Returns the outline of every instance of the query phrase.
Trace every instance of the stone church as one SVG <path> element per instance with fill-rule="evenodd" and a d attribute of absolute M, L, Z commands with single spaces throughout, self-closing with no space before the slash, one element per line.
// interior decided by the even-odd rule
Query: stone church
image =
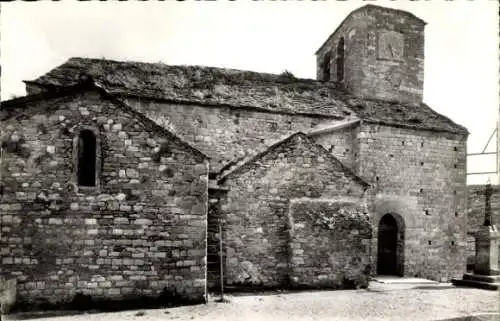
<path fill-rule="evenodd" d="M 207 289 L 218 287 L 221 264 L 226 287 L 350 288 L 367 286 L 370 275 L 384 274 L 419 277 L 442 281 L 461 276 L 466 269 L 466 144 L 468 131 L 423 103 L 424 61 L 424 21 L 407 12 L 368 4 L 351 12 L 317 50 L 317 80 L 299 79 L 287 72 L 278 75 L 219 68 L 73 58 L 34 80 L 25 82 L 28 95 L 2 103 L 0 136 L 2 150 L 0 192 L 1 230 L 1 277 L 17 279 L 17 301 L 69 302 L 78 294 L 97 298 L 116 299 L 167 294 L 195 302 L 205 302 Z"/>

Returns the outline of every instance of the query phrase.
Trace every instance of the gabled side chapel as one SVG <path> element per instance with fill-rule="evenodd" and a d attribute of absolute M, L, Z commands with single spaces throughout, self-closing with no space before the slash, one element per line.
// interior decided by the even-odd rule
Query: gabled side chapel
<path fill-rule="evenodd" d="M 26 81 L 27 96 L 2 102 L 0 135 L 2 148 L 0 209 L 1 213 L 1 276 L 16 279 L 18 302 L 46 301 L 54 303 L 71 301 L 77 294 L 106 299 L 172 295 L 194 302 L 204 302 L 207 288 L 216 288 L 219 282 L 219 267 L 222 259 L 225 286 L 348 288 L 367 286 L 369 275 L 383 274 L 422 277 L 440 281 L 461 277 L 466 267 L 466 129 L 422 103 L 424 75 L 424 21 L 407 12 L 368 4 L 352 12 L 317 50 L 317 80 L 298 79 L 289 74 L 277 75 L 219 68 L 73 58 L 33 81 Z M 219 256 L 219 237 L 223 239 L 223 256 Z"/>

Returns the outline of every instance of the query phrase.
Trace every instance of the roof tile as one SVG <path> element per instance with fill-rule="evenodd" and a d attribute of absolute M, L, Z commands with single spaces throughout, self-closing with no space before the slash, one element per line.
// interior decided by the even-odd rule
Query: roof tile
<path fill-rule="evenodd" d="M 100 59 L 80 58 L 71 58 L 65 63 L 33 81 L 37 84 L 50 87 L 71 86 L 89 78 L 100 84 L 108 93 L 119 96 L 131 96 L 185 103 L 216 105 L 228 105 L 239 108 L 255 108 L 274 112 L 317 115 L 337 119 L 357 117 L 363 121 L 419 129 L 467 134 L 467 130 L 444 116 L 439 114 L 423 103 L 417 106 L 393 102 L 369 100 L 356 97 L 339 88 L 332 82 L 327 83 L 310 79 L 298 79 L 286 73 L 280 75 L 211 67 L 195 66 L 173 66 L 160 63 L 126 62 Z"/>

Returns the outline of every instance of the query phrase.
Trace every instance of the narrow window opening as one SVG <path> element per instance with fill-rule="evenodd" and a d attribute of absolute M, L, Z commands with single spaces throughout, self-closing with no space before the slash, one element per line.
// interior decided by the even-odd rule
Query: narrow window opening
<path fill-rule="evenodd" d="M 330 67 L 331 61 L 330 63 L 331 58 L 331 54 L 330 52 L 326 52 L 322 64 L 323 80 L 325 81 L 329 81 L 330 79 Z"/>
<path fill-rule="evenodd" d="M 430 239 L 428 242 L 429 245 L 432 245 L 432 243 Z"/>
<path fill-rule="evenodd" d="M 455 217 L 458 217 L 459 215 L 459 213 L 457 212 L 455 212 Z"/>
<path fill-rule="evenodd" d="M 234 114 L 235 118 L 233 119 L 233 123 L 237 125 L 240 123 L 240 114 L 238 113 L 236 113 Z"/>
<path fill-rule="evenodd" d="M 454 150 L 454 151 L 458 151 L 458 149 L 455 145 Z"/>
<path fill-rule="evenodd" d="M 430 214 L 429 210 L 425 210 L 425 215 L 429 216 Z"/>
<path fill-rule="evenodd" d="M 455 244 L 455 242 L 453 241 L 451 241 L 451 245 L 454 246 Z"/>
<path fill-rule="evenodd" d="M 81 186 L 95 186 L 96 184 L 96 138 L 93 132 L 89 130 L 84 130 L 79 134 L 78 147 L 78 184 Z"/>
<path fill-rule="evenodd" d="M 420 162 L 420 165 L 423 166 L 424 164 L 424 162 Z"/>
<path fill-rule="evenodd" d="M 337 81 L 341 83 L 344 79 L 344 39 L 345 38 L 341 37 L 338 44 L 337 49 L 336 65 L 337 71 Z"/>
<path fill-rule="evenodd" d="M 379 181 L 379 177 L 377 175 L 376 177 L 376 181 Z"/>
<path fill-rule="evenodd" d="M 403 142 L 402 140 L 402 146 L 406 145 L 405 144 L 404 140 Z"/>
<path fill-rule="evenodd" d="M 421 147 L 424 147 L 424 143 L 422 141 L 421 143 Z"/>
<path fill-rule="evenodd" d="M 423 191 L 423 188 L 420 188 L 419 192 L 420 190 L 420 193 L 423 193 L 424 189 Z"/>

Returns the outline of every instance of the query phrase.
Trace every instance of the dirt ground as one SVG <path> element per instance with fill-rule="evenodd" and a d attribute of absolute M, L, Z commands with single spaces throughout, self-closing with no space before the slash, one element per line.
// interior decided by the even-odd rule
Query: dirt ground
<path fill-rule="evenodd" d="M 105 320 L 110 321 L 201 320 L 257 320 L 268 321 L 323 320 L 442 320 L 479 314 L 500 313 L 500 292 L 466 288 L 457 288 L 448 284 L 418 285 L 396 284 L 384 284 L 372 282 L 368 290 L 316 291 L 226 295 L 227 303 L 216 303 L 217 296 L 211 296 L 208 304 L 165 309 L 137 310 L 120 312 L 71 315 L 52 317 L 39 317 L 29 320 L 58 321 L 90 321 Z M 21 320 L 21 315 L 4 316 L 4 320 Z"/>

